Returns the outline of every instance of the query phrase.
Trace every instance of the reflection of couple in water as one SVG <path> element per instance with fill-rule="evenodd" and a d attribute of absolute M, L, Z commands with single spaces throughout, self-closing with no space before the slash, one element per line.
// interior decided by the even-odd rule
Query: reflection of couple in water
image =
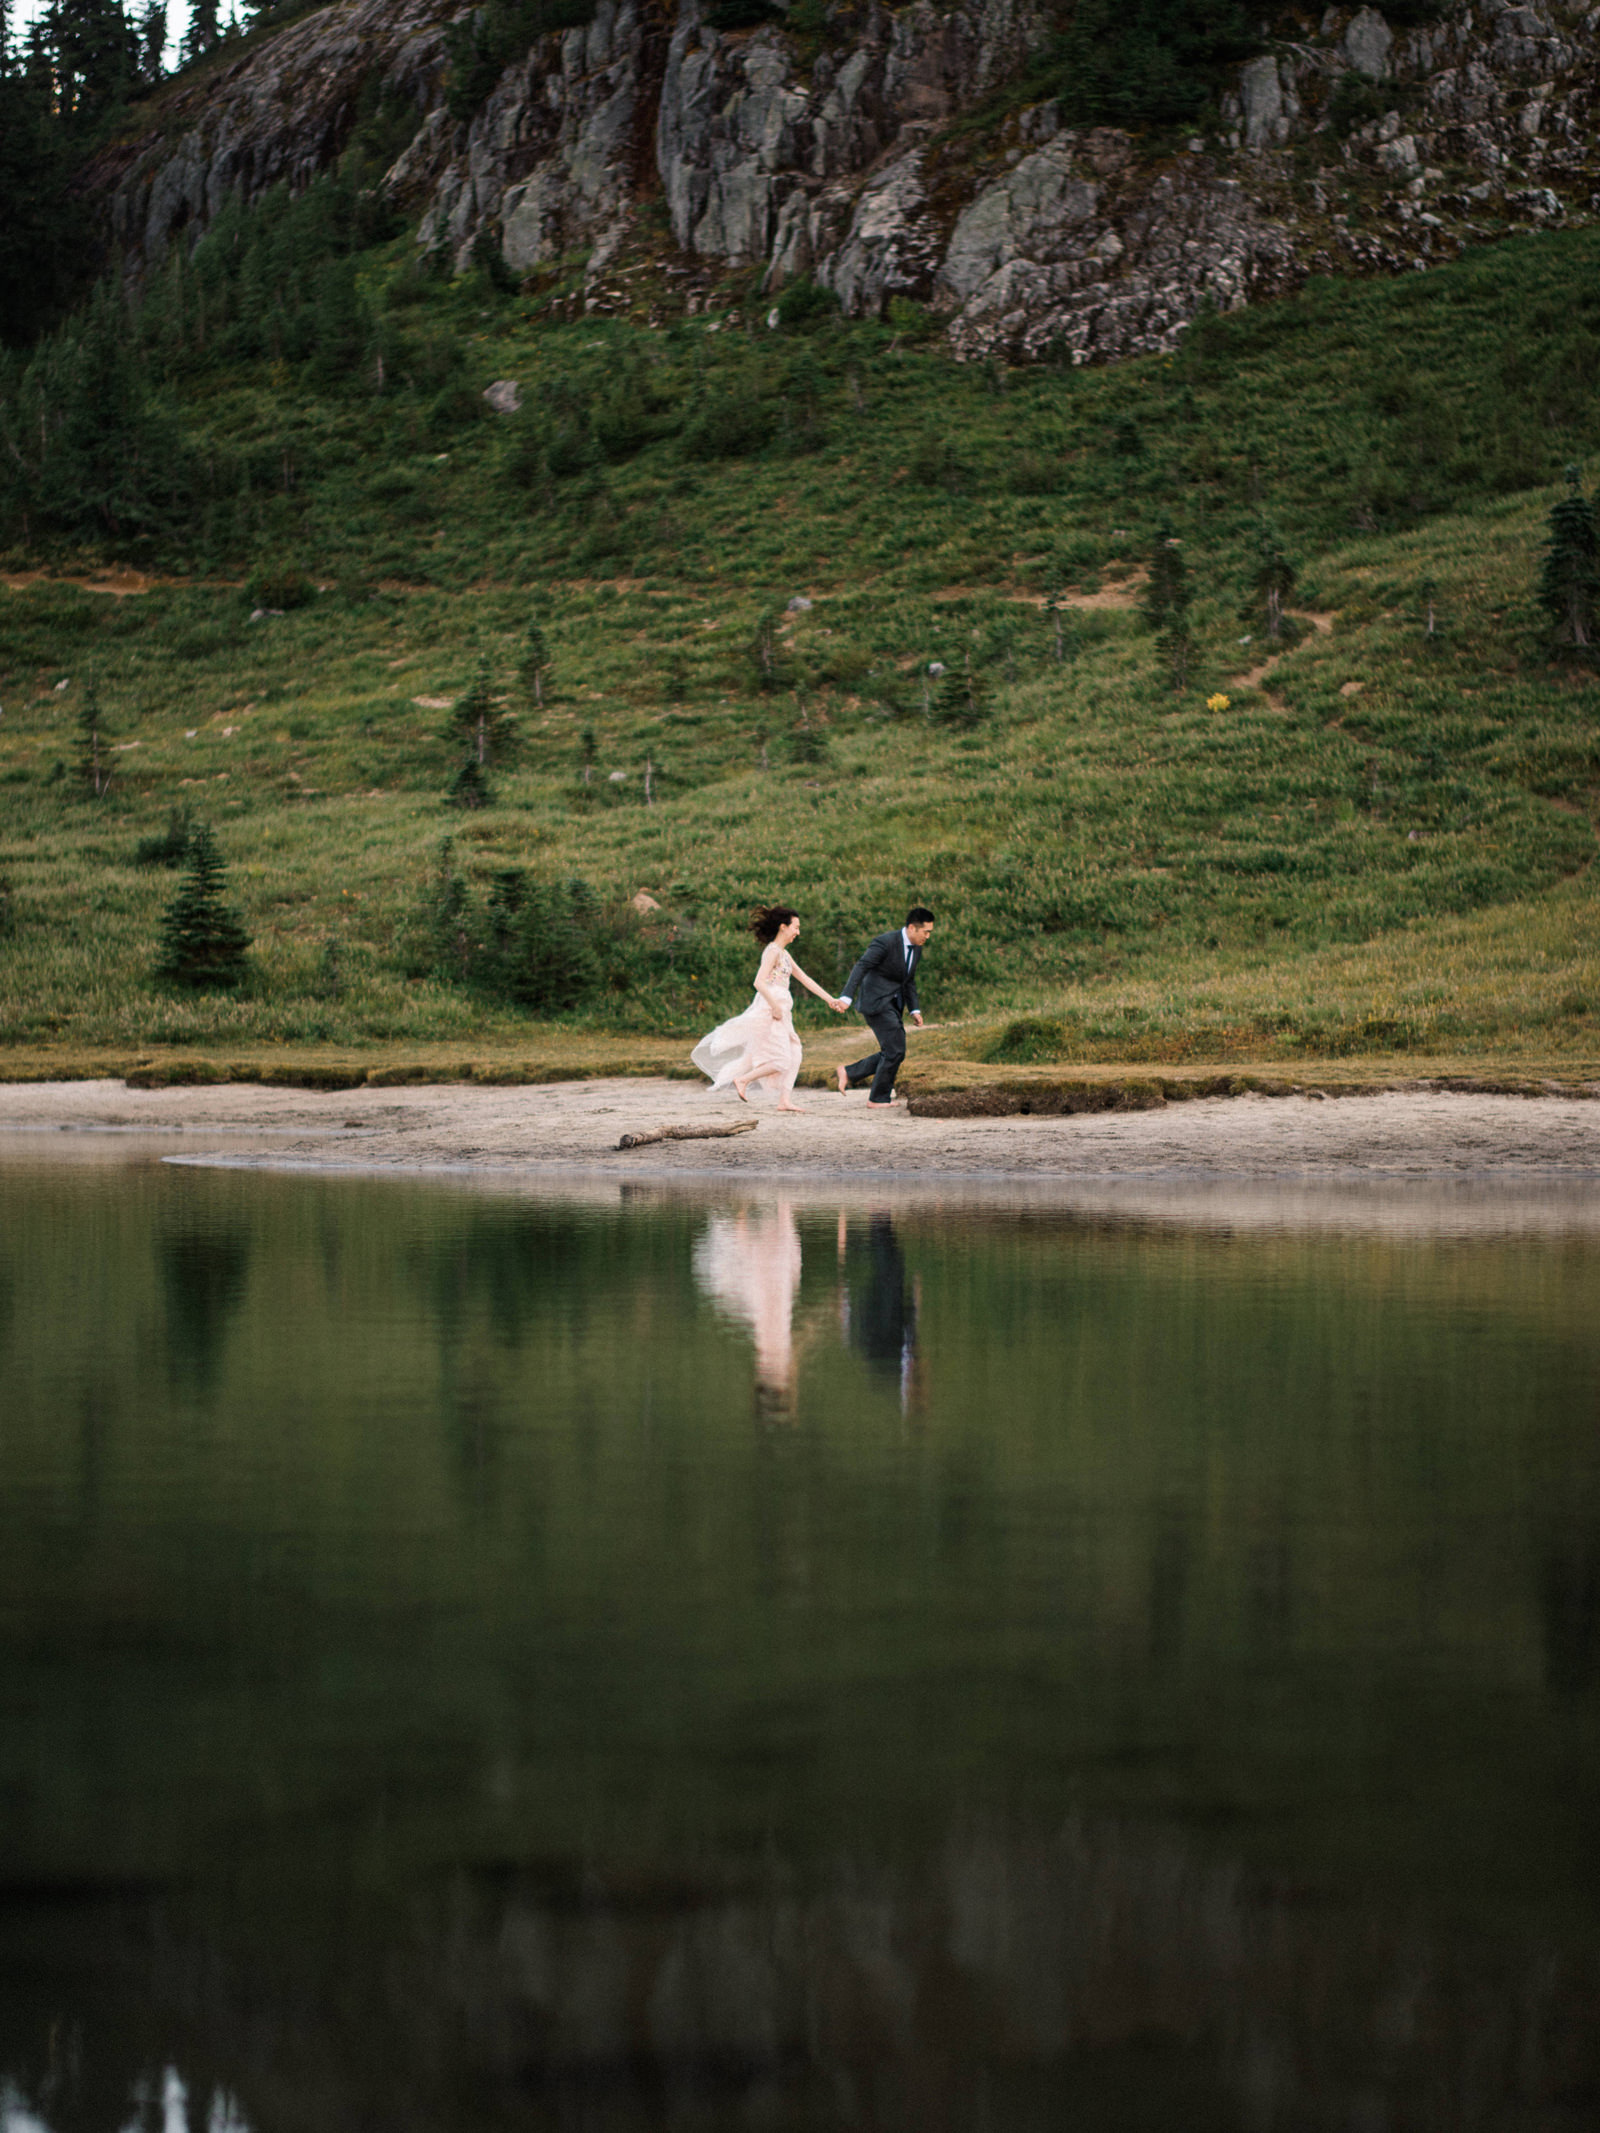
<path fill-rule="evenodd" d="M 717 1305 L 749 1330 L 755 1345 L 757 1413 L 764 1418 L 783 1419 L 793 1414 L 798 1380 L 798 1350 L 807 1334 L 796 1335 L 794 1316 L 802 1269 L 801 1239 L 791 1203 L 782 1199 L 769 1206 L 713 1214 L 694 1251 L 694 1271 L 700 1287 Z M 846 1341 L 877 1375 L 895 1384 L 903 1411 L 915 1404 L 921 1389 L 915 1339 L 919 1284 L 910 1279 L 891 1215 L 880 1210 L 854 1222 L 842 1210 L 838 1219 L 837 1322 Z"/>

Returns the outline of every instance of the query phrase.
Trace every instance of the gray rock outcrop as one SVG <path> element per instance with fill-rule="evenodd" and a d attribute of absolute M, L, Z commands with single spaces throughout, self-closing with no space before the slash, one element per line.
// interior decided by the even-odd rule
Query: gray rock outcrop
<path fill-rule="evenodd" d="M 893 12 L 876 1 L 819 50 L 776 21 L 750 32 L 719 32 L 696 0 L 680 0 L 670 21 L 648 0 L 601 0 L 588 26 L 545 36 L 510 66 L 469 126 L 452 122 L 443 101 L 444 34 L 457 0 L 338 0 L 174 101 L 155 136 L 102 163 L 114 233 L 132 258 L 157 260 L 178 233 L 201 230 L 229 194 L 304 182 L 342 149 L 367 76 L 416 101 L 423 123 L 384 183 L 419 214 L 419 239 L 464 265 L 485 232 L 517 275 L 534 277 L 583 253 L 589 309 L 636 304 L 640 282 L 673 280 L 690 308 L 712 300 L 720 276 L 755 276 L 768 292 L 809 275 L 858 316 L 907 296 L 940 312 L 957 356 L 1090 361 L 1173 346 L 1202 303 L 1229 308 L 1293 287 L 1307 272 L 1387 272 L 1424 266 L 1503 229 L 1585 219 L 1600 211 L 1599 15 L 1548 0 L 1474 0 L 1419 28 L 1397 31 L 1376 7 L 1328 8 L 1314 37 L 1278 44 L 1241 66 L 1216 131 L 1156 158 L 1114 129 L 1068 130 L 1054 101 L 996 103 L 984 126 L 953 133 L 949 124 L 1017 78 L 1051 32 L 1037 0 L 967 0 L 943 10 L 921 0 Z M 667 259 L 638 204 L 658 192 L 675 252 Z"/>

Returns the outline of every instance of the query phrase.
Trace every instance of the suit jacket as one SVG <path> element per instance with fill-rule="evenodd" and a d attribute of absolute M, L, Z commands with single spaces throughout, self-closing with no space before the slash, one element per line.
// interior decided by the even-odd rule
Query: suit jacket
<path fill-rule="evenodd" d="M 908 961 L 902 929 L 896 929 L 872 940 L 851 972 L 843 991 L 867 1018 L 891 1008 L 898 1011 L 921 1012 L 914 976 L 921 952 L 913 947 Z"/>

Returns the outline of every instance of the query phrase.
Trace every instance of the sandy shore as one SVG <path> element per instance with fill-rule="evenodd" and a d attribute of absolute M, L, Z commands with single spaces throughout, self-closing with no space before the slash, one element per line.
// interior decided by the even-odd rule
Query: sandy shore
<path fill-rule="evenodd" d="M 864 1097 L 807 1092 L 804 1115 L 784 1117 L 757 1103 L 749 1112 L 690 1083 L 653 1079 L 612 1079 L 523 1087 L 443 1085 L 330 1093 L 241 1085 L 134 1090 L 117 1081 L 0 1085 L 0 1156 L 105 1152 L 116 1139 L 154 1136 L 157 1151 L 182 1159 L 373 1171 L 604 1172 L 618 1178 L 847 1179 L 878 1184 L 911 1180 L 1004 1179 L 1042 1183 L 1097 1179 L 1562 1180 L 1569 1185 L 1600 1184 L 1600 1102 L 1558 1097 L 1400 1093 L 1339 1098 L 1245 1096 L 1195 1100 L 1147 1111 L 1068 1117 L 930 1119 L 867 1108 Z M 735 1139 L 670 1142 L 617 1153 L 620 1136 L 667 1125 L 730 1122 L 753 1114 L 759 1126 Z"/>

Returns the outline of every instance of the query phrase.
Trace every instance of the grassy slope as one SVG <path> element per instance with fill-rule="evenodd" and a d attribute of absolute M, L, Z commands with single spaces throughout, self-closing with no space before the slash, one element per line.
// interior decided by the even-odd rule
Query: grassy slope
<path fill-rule="evenodd" d="M 644 1040 L 696 1029 L 739 1001 L 751 959 L 737 917 L 756 896 L 785 895 L 805 910 L 807 966 L 826 981 L 915 894 L 943 917 L 930 984 L 953 1054 L 982 1055 L 1010 1013 L 1047 1014 L 1071 1059 L 1502 1058 L 1591 1070 L 1600 1056 L 1600 975 L 1591 881 L 1600 688 L 1545 656 L 1533 590 L 1550 476 L 1596 426 L 1592 403 L 1518 378 L 1518 347 L 1580 321 L 1600 236 L 1511 243 L 1424 279 L 1331 287 L 1209 327 L 1178 362 L 993 377 L 873 325 L 797 337 L 604 321 L 558 326 L 468 280 L 393 312 L 411 347 L 464 346 L 467 384 L 521 379 L 526 411 L 471 421 L 423 385 L 319 396 L 265 365 L 198 376 L 184 395 L 191 427 L 286 475 L 232 522 L 146 559 L 192 577 L 121 601 L 52 583 L 5 595 L 0 617 L 0 872 L 12 886 L 0 1023 L 14 1060 L 281 1044 L 586 1058 L 513 1012 L 405 972 L 403 925 L 444 833 L 475 878 L 511 864 L 586 876 L 617 904 L 646 887 L 662 910 L 617 937 L 618 987 L 576 1027 Z M 239 1000 L 175 996 L 147 975 L 168 874 L 131 865 L 134 846 L 184 800 L 216 822 L 257 947 L 256 980 Z M 554 701 L 521 709 L 525 746 L 491 810 L 464 819 L 441 804 L 452 763 L 439 711 L 488 650 L 510 690 L 519 635 L 537 609 L 555 651 Z M 1118 589 L 1168 516 L 1185 541 L 1200 654 L 1180 696 L 1131 608 L 1085 607 L 1070 616 L 1063 664 L 1037 598 L 1063 557 L 1082 595 Z M 604 394 L 635 363 L 655 439 L 594 471 L 553 479 L 538 459 L 551 408 Z M 1295 603 L 1334 617 L 1252 687 L 1234 679 L 1263 649 L 1241 606 L 1266 515 L 1303 572 Z M 924 722 L 915 670 L 972 654 L 991 682 L 991 717 L 973 733 Z M 84 798 L 72 773 L 75 706 L 94 672 L 122 750 L 109 798 Z M 769 410 L 774 439 L 754 457 L 688 458 L 683 426 L 720 398 Z M 254 624 L 234 578 L 262 559 L 303 565 L 331 587 L 313 606 Z M 789 688 L 763 694 L 749 650 L 757 615 L 801 592 L 815 603 L 783 626 Z M 400 247 L 365 262 L 375 302 L 394 280 Z M 796 721 L 826 734 L 821 760 L 793 760 Z M 583 728 L 599 750 L 594 782 L 579 779 Z M 1434 581 L 1439 631 L 1425 634 L 1423 585 Z"/>

